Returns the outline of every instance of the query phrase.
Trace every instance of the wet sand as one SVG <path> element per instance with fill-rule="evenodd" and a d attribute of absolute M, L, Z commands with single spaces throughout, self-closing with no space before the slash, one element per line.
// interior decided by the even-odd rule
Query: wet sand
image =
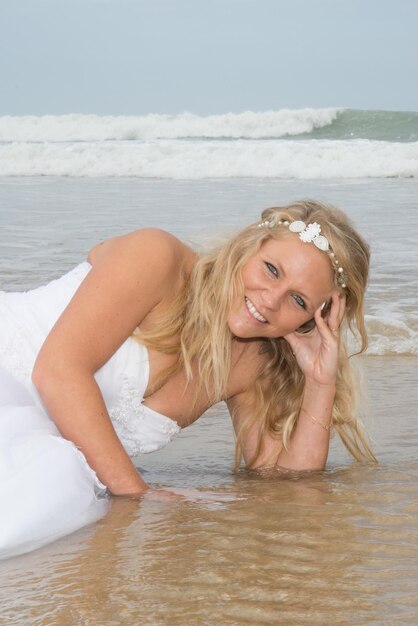
<path fill-rule="evenodd" d="M 181 499 L 134 501 L 116 498 L 107 519 L 38 551 L 0 564 L 0 624 L 35 625 L 117 625 L 121 624 L 211 626 L 255 624 L 306 625 L 372 624 L 377 626 L 418 623 L 418 385 L 418 359 L 413 357 L 362 357 L 369 397 L 362 410 L 381 464 L 369 467 L 351 461 L 336 440 L 333 444 L 327 471 L 298 477 L 279 477 L 274 471 L 263 475 L 253 472 L 231 473 L 233 436 L 224 408 L 220 404 L 164 451 L 141 459 L 140 465 L 150 483 L 200 489 Z"/>
<path fill-rule="evenodd" d="M 265 181 L 261 180 L 181 181 L 43 178 L 3 179 L 0 186 L 0 269 L 2 288 L 19 290 L 33 287 L 61 274 L 84 258 L 89 246 L 103 238 L 143 226 L 160 225 L 187 239 L 198 240 L 204 234 L 237 227 L 254 218 L 260 208 L 302 197 L 314 197 L 335 202 L 347 210 L 373 247 L 371 284 L 366 299 L 374 353 L 386 355 L 362 357 L 369 397 L 361 409 L 381 464 L 369 467 L 353 462 L 337 441 L 333 441 L 327 472 L 295 477 L 232 471 L 234 442 L 230 421 L 222 404 L 214 408 L 166 449 L 137 461 L 149 483 L 186 489 L 185 498 L 137 501 L 116 498 L 106 519 L 34 553 L 0 563 L 0 625 L 33 626 L 113 626 L 118 624 L 200 626 L 275 624 L 286 626 L 370 624 L 381 626 L 418 623 L 418 364 L 417 351 L 417 180 L 357 181 Z"/>

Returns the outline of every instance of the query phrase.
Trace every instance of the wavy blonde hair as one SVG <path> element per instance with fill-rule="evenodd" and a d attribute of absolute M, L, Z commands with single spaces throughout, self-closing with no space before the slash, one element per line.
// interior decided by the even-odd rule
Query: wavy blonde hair
<path fill-rule="evenodd" d="M 177 354 L 176 363 L 165 371 L 157 382 L 158 389 L 176 372 L 184 370 L 188 384 L 193 380 L 192 363 L 197 363 L 197 380 L 196 399 L 203 389 L 212 404 L 227 398 L 227 386 L 231 363 L 232 335 L 227 323 L 233 297 L 238 293 L 242 293 L 241 270 L 250 257 L 258 251 L 264 242 L 271 238 L 279 240 L 288 235 L 288 229 L 282 225 L 260 229 L 257 222 L 245 228 L 216 250 L 200 256 L 172 306 L 161 318 L 157 328 L 152 331 L 141 332 L 138 338 L 143 344 L 167 354 Z M 263 211 L 261 219 L 276 222 L 280 220 L 318 222 L 346 275 L 346 303 L 345 320 L 342 330 L 336 393 L 332 415 L 332 422 L 344 445 L 356 460 L 376 460 L 362 430 L 357 413 L 356 377 L 348 356 L 347 333 L 351 332 L 359 343 L 358 354 L 367 348 L 367 337 L 364 321 L 364 296 L 367 284 L 370 254 L 368 245 L 355 230 L 346 215 L 336 207 L 311 200 L 303 200 L 281 207 L 272 207 Z M 258 423 L 258 443 L 253 457 L 246 466 L 251 467 L 262 450 L 263 435 L 268 432 L 288 448 L 298 418 L 303 395 L 304 377 L 286 340 L 280 337 L 273 339 L 263 339 L 264 364 L 253 383 L 254 399 L 251 413 L 243 424 L 237 436 L 236 449 L 236 465 L 241 461 L 244 438 L 254 424 Z M 334 272 L 336 289 L 341 288 Z"/>

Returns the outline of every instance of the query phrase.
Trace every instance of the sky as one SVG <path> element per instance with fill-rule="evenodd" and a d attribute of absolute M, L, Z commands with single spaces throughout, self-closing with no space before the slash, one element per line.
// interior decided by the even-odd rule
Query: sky
<path fill-rule="evenodd" d="M 282 108 L 333 107 L 418 111 L 418 0 L 0 0 L 0 115 L 39 115 L 76 113 L 110 115 L 143 115 L 149 113 L 180 113 L 186 111 L 201 115 L 232 112 L 277 110 Z"/>

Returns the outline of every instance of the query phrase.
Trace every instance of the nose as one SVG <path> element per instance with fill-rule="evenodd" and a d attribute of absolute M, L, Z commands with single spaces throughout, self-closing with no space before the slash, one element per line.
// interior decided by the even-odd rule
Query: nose
<path fill-rule="evenodd" d="M 268 309 L 272 311 L 278 311 L 282 302 L 284 296 L 285 290 L 284 285 L 278 285 L 272 286 L 270 285 L 264 289 L 262 293 L 262 304 Z"/>

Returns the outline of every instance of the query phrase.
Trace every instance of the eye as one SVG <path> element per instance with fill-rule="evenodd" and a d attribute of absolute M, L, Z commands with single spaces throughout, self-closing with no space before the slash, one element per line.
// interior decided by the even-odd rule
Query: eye
<path fill-rule="evenodd" d="M 293 297 L 298 306 L 306 310 L 306 304 L 302 297 L 297 294 L 293 294 Z"/>
<path fill-rule="evenodd" d="M 279 273 L 276 267 L 270 263 L 269 262 L 265 262 L 265 266 L 266 266 L 269 272 L 277 278 L 279 277 Z"/>

